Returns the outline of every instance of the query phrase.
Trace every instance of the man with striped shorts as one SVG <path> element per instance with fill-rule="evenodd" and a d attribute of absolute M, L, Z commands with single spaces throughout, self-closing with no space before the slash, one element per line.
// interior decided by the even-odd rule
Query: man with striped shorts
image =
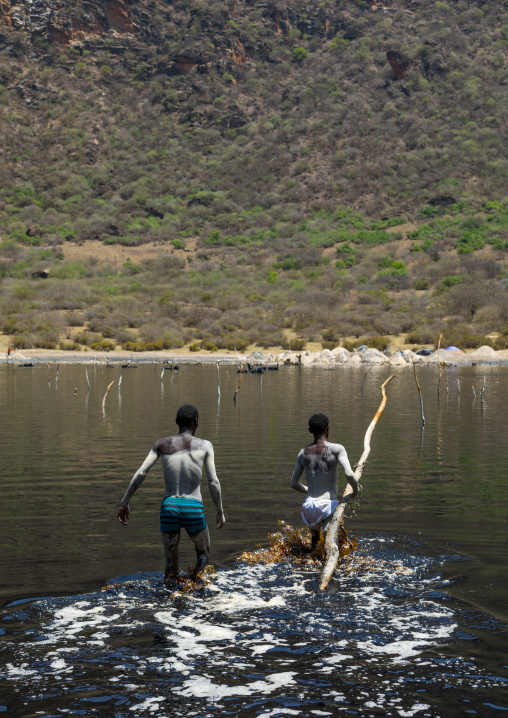
<path fill-rule="evenodd" d="M 221 529 L 225 521 L 222 505 L 220 484 L 216 474 L 212 443 L 195 437 L 199 417 L 197 408 L 187 403 L 178 409 L 176 419 L 179 430 L 178 434 L 159 439 L 154 445 L 142 465 L 134 475 L 122 500 L 118 515 L 120 523 L 127 525 L 130 511 L 129 500 L 142 483 L 151 467 L 161 458 L 165 484 L 165 492 L 161 510 L 161 529 L 166 561 L 164 579 L 166 585 L 179 574 L 178 549 L 181 527 L 185 528 L 194 543 L 197 556 L 196 564 L 191 576 L 196 580 L 208 563 L 210 547 L 209 531 L 206 523 L 200 489 L 203 465 L 207 476 L 210 493 L 216 508 L 216 526 Z"/>

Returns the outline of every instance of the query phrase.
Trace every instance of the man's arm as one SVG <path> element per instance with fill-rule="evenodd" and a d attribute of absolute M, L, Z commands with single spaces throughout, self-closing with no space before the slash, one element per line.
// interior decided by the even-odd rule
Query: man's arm
<path fill-rule="evenodd" d="M 359 486 L 358 481 L 354 472 L 351 467 L 346 450 L 343 446 L 339 445 L 340 447 L 337 458 L 339 463 L 344 471 L 347 481 L 353 490 L 353 498 L 357 496 L 359 490 Z"/>
<path fill-rule="evenodd" d="M 159 456 L 157 452 L 152 449 L 143 463 L 133 477 L 130 483 L 126 493 L 122 499 L 120 508 L 118 514 L 118 519 L 122 524 L 127 525 L 130 510 L 129 505 L 130 498 L 141 485 L 150 469 L 155 463 Z"/>
<path fill-rule="evenodd" d="M 211 496 L 216 508 L 216 527 L 221 529 L 225 522 L 225 519 L 223 511 L 221 493 L 221 487 L 216 472 L 214 460 L 214 451 L 211 443 L 207 441 L 208 445 L 204 463 L 206 473 L 208 481 L 208 485 Z"/>
<path fill-rule="evenodd" d="M 308 488 L 303 484 L 299 480 L 304 470 L 303 463 L 301 459 L 301 453 L 299 453 L 294 471 L 293 472 L 290 483 L 291 488 L 292 488 L 299 492 L 307 494 Z"/>

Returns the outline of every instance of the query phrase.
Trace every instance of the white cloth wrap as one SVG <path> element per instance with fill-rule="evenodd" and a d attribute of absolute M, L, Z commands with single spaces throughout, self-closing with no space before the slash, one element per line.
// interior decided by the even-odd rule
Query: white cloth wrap
<path fill-rule="evenodd" d="M 303 521 L 309 528 L 314 529 L 318 528 L 322 521 L 323 521 L 333 514 L 339 503 L 337 500 L 323 499 L 316 499 L 308 497 L 305 501 L 302 506 L 301 516 Z"/>

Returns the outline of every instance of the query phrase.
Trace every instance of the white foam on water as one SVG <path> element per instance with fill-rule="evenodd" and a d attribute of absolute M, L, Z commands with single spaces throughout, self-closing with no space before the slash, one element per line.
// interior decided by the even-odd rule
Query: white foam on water
<path fill-rule="evenodd" d="M 270 643 L 264 644 L 254 644 L 250 646 L 250 651 L 253 656 L 265 654 L 269 650 L 273 648 L 277 647 L 278 644 Z"/>
<path fill-rule="evenodd" d="M 410 718 L 415 715 L 420 711 L 429 709 L 431 705 L 425 704 L 416 704 L 411 707 L 411 709 L 407 711 L 401 709 L 397 709 L 398 715 L 404 718 Z"/>
<path fill-rule="evenodd" d="M 38 672 L 36 671 L 25 667 L 29 665 L 28 663 L 24 663 L 17 667 L 10 663 L 6 664 L 7 675 L 8 678 L 14 678 L 30 676 L 34 676 Z"/>
<path fill-rule="evenodd" d="M 417 661 L 420 654 L 449 640 L 456 628 L 453 611 L 424 597 L 428 587 L 437 583 L 409 571 L 378 570 L 374 567 L 341 575 L 334 583 L 334 590 L 323 595 L 317 592 L 314 572 L 284 565 L 247 565 L 217 573 L 203 591 L 192 594 L 167 594 L 158 582 L 146 581 L 128 594 L 109 591 L 87 600 L 49 600 L 41 606 L 38 630 L 17 639 L 16 660 L 9 664 L 13 680 L 43 680 L 36 690 L 62 693 L 75 684 L 74 670 L 79 671 L 80 684 L 89 688 L 91 697 L 106 686 L 136 704 L 126 704 L 133 718 L 177 718 L 194 715 L 218 716 L 221 708 L 216 701 L 228 700 L 228 710 L 240 716 L 250 697 L 259 701 L 257 716 L 334 715 L 348 707 L 350 700 L 360 701 L 366 711 L 383 706 L 396 716 L 413 716 L 426 709 L 426 704 L 415 703 L 405 682 L 390 667 L 395 663 L 408 664 L 413 672 L 421 665 L 436 666 L 432 661 Z M 293 699 L 292 707 L 262 709 L 263 695 L 276 702 L 281 696 Z M 313 709 L 316 694 L 337 705 L 333 713 Z M 356 692 L 353 685 L 363 680 L 367 669 L 372 680 L 372 690 Z M 118 649 L 112 665 L 103 663 L 104 672 L 97 673 L 103 656 Z M 341 688 L 344 692 L 316 689 L 316 679 Z M 161 683 L 170 688 L 175 704 L 159 696 Z M 156 622 L 155 637 L 164 636 L 163 642 L 145 640 Z M 92 710 L 99 716 L 109 716 L 99 704 Z M 142 631 L 140 643 L 136 638 L 136 629 Z M 41 646 L 51 642 L 52 652 Z M 126 642 L 125 628 L 132 639 Z"/>
<path fill-rule="evenodd" d="M 333 654 L 324 658 L 322 662 L 329 664 L 334 664 L 341 663 L 345 660 L 350 659 L 353 657 L 351 655 L 343 654 L 337 653 L 339 654 Z"/>
<path fill-rule="evenodd" d="M 192 616 L 181 618 L 177 617 L 176 612 L 168 611 L 166 612 L 159 612 L 155 614 L 155 618 L 160 622 L 170 626 L 172 632 L 182 635 L 185 639 L 189 640 L 188 636 L 192 636 L 194 631 L 199 631 L 199 641 L 223 641 L 228 640 L 233 641 L 238 632 L 229 628 L 218 624 L 210 624 L 200 621 Z"/>
<path fill-rule="evenodd" d="M 63 669 L 67 668 L 67 664 L 64 660 L 60 658 L 55 660 L 51 662 L 50 666 L 54 669 Z"/>
<path fill-rule="evenodd" d="M 105 623 L 109 623 L 118 620 L 121 614 L 105 615 L 103 606 L 94 606 L 87 610 L 83 610 L 82 606 L 88 606 L 89 602 L 79 602 L 71 606 L 67 606 L 56 611 L 54 615 L 54 622 L 51 628 L 62 631 L 69 637 L 73 637 L 80 633 L 85 629 L 90 628 L 97 627 Z"/>
<path fill-rule="evenodd" d="M 156 697 L 154 698 L 149 698 L 145 700 L 141 703 L 129 707 L 129 710 L 133 712 L 137 711 L 141 711 L 145 712 L 154 713 L 160 709 L 160 705 L 165 703 L 165 697 Z"/>
<path fill-rule="evenodd" d="M 216 701 L 225 697 L 236 696 L 248 696 L 258 694 L 270 694 L 282 686 L 286 686 L 294 682 L 294 672 L 286 672 L 282 673 L 269 675 L 265 681 L 260 680 L 242 685 L 230 686 L 213 684 L 211 680 L 205 676 L 195 676 L 184 682 L 183 688 L 178 692 L 182 695 L 187 697 L 208 698 Z"/>

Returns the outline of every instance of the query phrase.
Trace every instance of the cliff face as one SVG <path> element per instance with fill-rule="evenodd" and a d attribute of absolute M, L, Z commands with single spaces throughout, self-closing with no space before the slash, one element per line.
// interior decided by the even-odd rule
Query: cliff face
<path fill-rule="evenodd" d="M 28 33 L 33 37 L 39 37 L 64 45 L 106 35 L 129 35 L 134 36 L 140 32 L 133 13 L 133 4 L 126 0 L 90 0 L 71 6 L 62 0 L 0 0 L 0 18 L 3 23 Z"/>
<path fill-rule="evenodd" d="M 0 23 L 61 45 L 68 45 L 74 42 L 85 42 L 94 38 L 114 37 L 146 39 L 150 37 L 159 37 L 164 34 L 164 21 L 173 20 L 175 14 L 182 14 L 177 3 L 169 3 L 159 0 L 144 1 L 128 0 L 37 0 L 0 0 Z M 191 3 L 186 9 L 190 16 L 199 15 L 203 18 L 202 28 L 212 33 L 228 31 L 231 36 L 231 20 L 238 13 L 253 13 L 257 22 L 261 20 L 274 36 L 297 36 L 301 33 L 309 36 L 333 37 L 340 29 L 344 30 L 346 39 L 354 39 L 362 34 L 360 27 L 353 17 L 358 9 L 356 1 L 350 2 L 351 9 L 342 3 L 289 2 L 285 0 L 272 0 L 268 2 L 255 2 L 251 0 L 234 0 L 224 3 L 211 3 L 207 10 L 208 17 L 204 17 L 203 6 Z M 423 4 L 418 0 L 388 0 L 381 6 L 378 0 L 374 0 L 368 12 L 390 12 L 406 7 L 414 9 Z M 362 7 L 367 3 L 359 2 Z"/>

